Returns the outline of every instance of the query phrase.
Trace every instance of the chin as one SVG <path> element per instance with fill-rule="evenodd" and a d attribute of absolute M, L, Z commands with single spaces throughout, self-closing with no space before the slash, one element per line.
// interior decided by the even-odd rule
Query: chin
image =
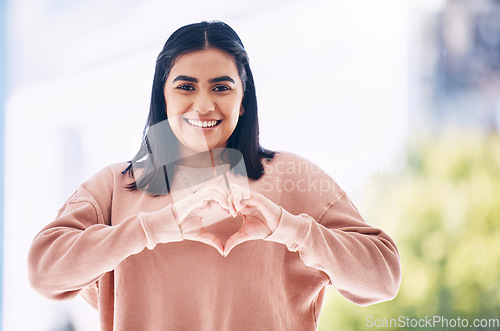
<path fill-rule="evenodd" d="M 205 145 L 193 145 L 187 146 L 189 150 L 190 150 L 194 153 L 199 153 L 206 152 L 213 148 L 212 146 L 204 144 Z"/>
<path fill-rule="evenodd" d="M 193 153 L 201 153 L 206 152 L 210 149 L 209 148 L 205 146 L 206 147 L 200 147 L 188 146 L 189 151 Z"/>

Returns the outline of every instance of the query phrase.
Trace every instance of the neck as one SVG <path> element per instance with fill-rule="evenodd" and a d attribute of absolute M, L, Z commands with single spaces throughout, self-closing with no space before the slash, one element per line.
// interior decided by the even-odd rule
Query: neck
<path fill-rule="evenodd" d="M 219 148 L 215 149 L 212 149 L 208 151 L 199 153 L 193 152 L 188 155 L 184 155 L 177 163 L 183 166 L 195 168 L 203 168 L 214 167 L 224 163 L 221 157 L 221 154 L 224 148 Z"/>

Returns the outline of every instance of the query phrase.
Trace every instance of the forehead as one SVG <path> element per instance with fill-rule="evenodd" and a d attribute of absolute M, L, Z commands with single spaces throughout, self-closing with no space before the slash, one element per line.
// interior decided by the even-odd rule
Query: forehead
<path fill-rule="evenodd" d="M 231 55 L 224 51 L 214 48 L 209 48 L 207 49 L 201 50 L 185 54 L 176 59 L 174 65 L 170 71 L 168 80 L 173 80 L 178 75 L 187 75 L 196 78 L 212 78 L 227 75 L 235 79 L 239 78 L 235 60 Z"/>

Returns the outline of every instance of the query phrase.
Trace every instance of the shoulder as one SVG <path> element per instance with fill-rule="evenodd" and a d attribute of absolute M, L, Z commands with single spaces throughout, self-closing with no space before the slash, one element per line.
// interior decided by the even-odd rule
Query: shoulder
<path fill-rule="evenodd" d="M 272 174 L 287 175 L 291 177 L 295 176 L 300 177 L 304 175 L 312 175 L 312 174 L 326 177 L 330 177 L 326 172 L 321 169 L 318 165 L 307 159 L 303 157 L 293 153 L 286 151 L 278 151 L 272 159 L 268 159 L 264 162 L 265 170 L 266 174 Z"/>
<path fill-rule="evenodd" d="M 120 178 L 127 175 L 121 173 L 128 167 L 129 163 L 125 162 L 118 162 L 105 166 L 99 170 L 84 183 L 97 182 L 102 182 L 115 181 Z"/>
<path fill-rule="evenodd" d="M 106 166 L 102 168 L 84 182 L 81 186 L 90 193 L 99 195 L 105 192 L 110 192 L 114 191 L 116 187 L 121 187 L 125 186 L 133 180 L 127 173 L 122 172 L 128 167 L 128 163 L 124 162 L 118 162 Z"/>
<path fill-rule="evenodd" d="M 265 175 L 267 178 L 267 182 L 272 181 L 280 192 L 285 192 L 310 198 L 320 198 L 319 200 L 325 200 L 325 202 L 336 200 L 345 193 L 332 177 L 316 164 L 309 160 L 303 157 L 290 152 L 282 151 L 278 151 L 273 158 L 264 162 Z"/>

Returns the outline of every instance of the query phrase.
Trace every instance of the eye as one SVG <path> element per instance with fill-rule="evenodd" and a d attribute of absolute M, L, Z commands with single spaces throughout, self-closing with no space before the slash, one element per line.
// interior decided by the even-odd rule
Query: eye
<path fill-rule="evenodd" d="M 231 90 L 231 88 L 225 85 L 218 85 L 213 88 L 213 91 L 219 92 L 223 92 Z"/>
<path fill-rule="evenodd" d="M 183 91 L 190 91 L 194 90 L 194 87 L 190 85 L 186 84 L 182 84 L 184 85 L 180 85 L 175 88 Z"/>

